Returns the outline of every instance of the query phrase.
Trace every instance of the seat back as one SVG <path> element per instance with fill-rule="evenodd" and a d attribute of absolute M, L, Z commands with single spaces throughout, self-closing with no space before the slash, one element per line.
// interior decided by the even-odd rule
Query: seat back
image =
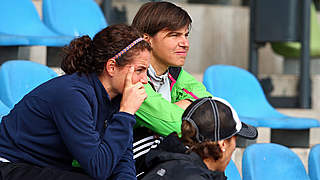
<path fill-rule="evenodd" d="M 80 36 L 88 34 L 92 38 L 97 32 L 106 27 L 107 27 L 107 23 L 103 14 L 100 8 L 94 0 L 43 0 L 43 20 L 46 25 L 54 31 L 65 35 L 74 36 Z"/>
<path fill-rule="evenodd" d="M 234 160 L 230 160 L 230 161 L 227 167 L 226 168 L 225 173 L 228 179 L 233 180 L 241 180 L 241 177 L 239 172 L 238 169 L 233 161 Z"/>
<path fill-rule="evenodd" d="M 258 80 L 248 71 L 238 67 L 227 65 L 212 65 L 206 69 L 203 79 L 203 84 L 206 86 L 207 90 L 215 96 L 225 99 L 231 103 L 240 116 L 254 118 L 262 118 L 266 117 L 266 116 L 270 118 L 275 117 L 279 118 L 284 116 L 284 115 L 275 110 L 269 103 L 266 98 Z"/>
<path fill-rule="evenodd" d="M 23 96 L 39 85 L 54 77 L 59 76 L 53 70 L 44 65 L 36 63 L 31 61 L 21 60 L 15 60 L 11 61 L 8 61 L 2 64 L 0 68 L 0 100 L 11 109 L 14 105 L 23 98 Z"/>
<path fill-rule="evenodd" d="M 255 144 L 248 146 L 245 150 L 243 154 L 242 165 L 242 172 L 243 180 L 308 180 L 309 178 L 304 167 L 302 162 L 298 156 L 292 151 L 288 148 L 284 146 L 278 144 L 268 143 L 264 143 L 260 144 Z"/>
<path fill-rule="evenodd" d="M 45 32 L 45 35 L 49 36 L 50 35 L 55 36 L 56 34 L 48 30 L 42 22 L 34 5 L 31 0 L 1 0 L 0 13 L 1 20 L 0 27 L 0 32 L 9 34 L 14 35 L 19 35 L 40 36 L 39 32 Z"/>
<path fill-rule="evenodd" d="M 310 152 L 309 153 L 308 163 L 309 175 L 311 180 L 319 180 L 320 178 L 320 144 L 318 144 L 311 148 Z"/>
<path fill-rule="evenodd" d="M 9 109 L 6 105 L 1 102 L 3 101 L 0 101 L 0 123 L 1 121 L 3 116 L 4 116 L 8 114 L 10 110 Z"/>

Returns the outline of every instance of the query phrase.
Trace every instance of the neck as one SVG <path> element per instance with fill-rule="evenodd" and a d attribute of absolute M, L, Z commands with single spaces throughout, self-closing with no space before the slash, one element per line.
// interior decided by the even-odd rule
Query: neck
<path fill-rule="evenodd" d="M 151 58 L 151 62 L 150 62 L 152 66 L 155 71 L 157 76 L 158 76 L 162 75 L 167 71 L 168 67 L 166 64 L 162 64 L 161 62 L 157 60 L 153 57 Z"/>
<path fill-rule="evenodd" d="M 213 171 L 217 171 L 224 172 L 226 168 L 226 165 L 222 162 L 221 162 L 218 160 L 216 161 L 211 158 L 207 158 L 202 161 L 207 165 L 205 166 L 209 167 L 207 168 Z"/>
<path fill-rule="evenodd" d="M 103 72 L 99 77 L 100 82 L 101 82 L 108 94 L 110 98 L 111 99 L 112 99 L 118 95 L 118 93 L 114 92 L 114 91 L 111 85 L 111 80 L 109 76 Z"/>

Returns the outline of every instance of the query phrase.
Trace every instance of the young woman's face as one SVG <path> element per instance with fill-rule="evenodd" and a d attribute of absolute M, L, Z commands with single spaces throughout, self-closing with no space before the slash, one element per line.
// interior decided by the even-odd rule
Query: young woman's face
<path fill-rule="evenodd" d="M 132 76 L 132 84 L 136 84 L 136 83 L 140 82 L 146 85 L 148 81 L 147 76 L 147 70 L 149 66 L 150 62 L 150 52 L 147 50 L 143 50 L 145 51 L 140 51 L 137 55 L 133 56 L 132 62 L 122 67 L 117 67 L 116 73 L 113 79 L 113 86 L 115 90 L 116 90 L 118 94 L 122 94 L 124 88 L 126 76 L 129 69 L 132 65 L 134 68 L 134 72 Z"/>
<path fill-rule="evenodd" d="M 170 31 L 165 29 L 160 31 L 153 36 L 154 37 L 150 37 L 149 41 L 152 48 L 152 56 L 153 60 L 157 61 L 158 64 L 161 64 L 167 66 L 167 67 L 172 66 L 183 66 L 189 49 L 189 39 L 188 41 L 189 30 L 188 26 L 182 28 L 175 31 Z"/>

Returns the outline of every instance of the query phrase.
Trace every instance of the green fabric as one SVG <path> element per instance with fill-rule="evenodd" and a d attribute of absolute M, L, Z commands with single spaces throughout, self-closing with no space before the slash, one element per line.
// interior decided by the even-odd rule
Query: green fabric
<path fill-rule="evenodd" d="M 320 28 L 319 21 L 317 17 L 316 10 L 314 4 L 312 4 L 311 9 L 310 31 L 310 57 L 320 57 Z M 277 43 L 271 43 L 273 51 L 278 54 L 283 56 L 287 58 L 299 58 L 301 53 L 300 48 L 301 50 L 301 44 L 297 42 L 281 42 Z"/>
<path fill-rule="evenodd" d="M 77 160 L 73 160 L 72 163 L 72 167 L 80 167 L 80 165 L 78 161 Z"/>
<path fill-rule="evenodd" d="M 173 132 L 177 132 L 180 136 L 181 130 L 181 118 L 184 111 L 183 109 L 173 103 L 186 99 L 190 99 L 195 100 L 192 96 L 184 92 L 181 88 L 184 88 L 196 95 L 198 98 L 203 97 L 212 96 L 206 89 L 202 83 L 197 81 L 193 76 L 186 72 L 182 69 L 171 92 L 171 103 L 165 99 L 158 93 L 153 90 L 150 84 L 146 84 L 145 88 L 148 95 L 147 99 L 143 102 L 139 109 L 136 113 L 137 121 L 136 127 L 144 126 L 161 135 L 166 136 Z"/>

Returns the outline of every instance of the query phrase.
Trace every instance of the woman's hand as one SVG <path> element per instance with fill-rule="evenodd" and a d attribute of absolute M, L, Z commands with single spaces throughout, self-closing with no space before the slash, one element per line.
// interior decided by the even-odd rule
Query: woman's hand
<path fill-rule="evenodd" d="M 137 84 L 132 84 L 132 78 L 134 70 L 134 67 L 130 67 L 126 76 L 125 83 L 124 87 L 123 94 L 120 106 L 120 112 L 126 112 L 132 114 L 136 114 L 134 113 L 138 110 L 142 103 L 147 97 L 147 95 L 144 87 L 142 83 L 141 82 L 135 83 Z"/>
<path fill-rule="evenodd" d="M 181 100 L 175 103 L 173 103 L 179 106 L 179 107 L 185 110 L 192 102 L 193 101 L 187 100 Z"/>

